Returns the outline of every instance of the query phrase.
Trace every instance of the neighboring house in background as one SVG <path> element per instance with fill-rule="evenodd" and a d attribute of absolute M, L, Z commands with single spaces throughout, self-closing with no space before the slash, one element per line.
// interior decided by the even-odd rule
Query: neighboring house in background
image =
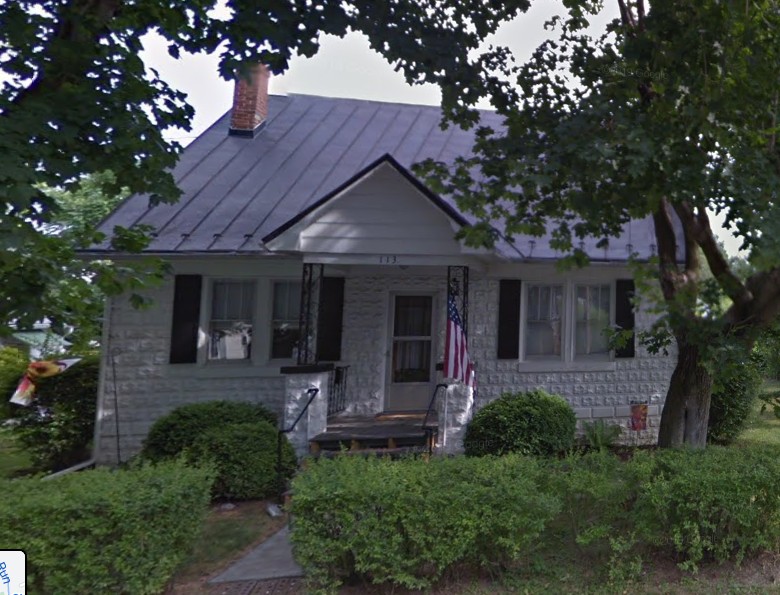
<path fill-rule="evenodd" d="M 554 268 L 559 255 L 549 247 L 549 238 L 520 237 L 490 249 L 470 249 L 454 239 L 456 231 L 473 221 L 447 197 L 435 194 L 411 173 L 411 165 L 428 157 L 448 162 L 470 151 L 473 134 L 456 128 L 439 129 L 440 110 L 435 107 L 297 95 L 268 96 L 266 71 L 256 68 L 253 83 L 237 83 L 233 109 L 185 149 L 173 174 L 183 193 L 177 204 L 150 207 L 146 196 L 130 196 L 101 226 L 109 234 L 114 225 L 148 224 L 157 229 L 147 252 L 167 258 L 175 274 L 151 294 L 153 307 L 136 311 L 125 298 L 111 298 L 106 307 L 100 399 L 101 434 L 97 452 L 99 462 L 111 463 L 137 452 L 153 420 L 182 404 L 215 399 L 260 401 L 279 413 L 287 426 L 301 411 L 311 386 L 320 390 L 291 438 L 300 453 L 311 443 L 348 442 L 390 447 L 413 443 L 437 383 L 447 385 L 435 402 L 439 448 L 449 452 L 462 448 L 463 429 L 472 411 L 504 393 L 541 387 L 566 397 L 581 420 L 601 419 L 627 426 L 633 403 L 648 403 L 649 427 L 631 440 L 655 440 L 660 412 L 674 362 L 673 357 L 653 356 L 633 340 L 618 353 L 608 350 L 604 327 L 647 328 L 652 320 L 645 311 L 634 312 L 630 301 L 634 286 L 626 260 L 631 251 L 646 259 L 654 252 L 652 222 L 633 221 L 605 248 L 596 248 L 597 239 L 581 244 L 593 261 L 588 268 L 561 273 Z M 448 294 L 454 294 L 467 328 L 470 353 L 478 372 L 478 393 L 441 375 Z M 484 121 L 500 126 L 495 114 L 484 112 Z M 108 248 L 102 245 L 93 254 L 105 257 Z"/>
<path fill-rule="evenodd" d="M 8 336 L 0 336 L 0 347 L 14 347 L 25 353 L 31 361 L 41 360 L 53 355 L 64 353 L 71 344 L 66 339 L 52 331 L 48 320 L 34 324 L 32 328 L 21 329 L 13 328 Z"/>

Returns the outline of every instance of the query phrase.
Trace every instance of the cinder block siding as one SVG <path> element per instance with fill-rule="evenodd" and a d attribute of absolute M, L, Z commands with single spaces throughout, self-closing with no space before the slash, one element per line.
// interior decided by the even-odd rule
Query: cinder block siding
<path fill-rule="evenodd" d="M 117 462 L 116 425 L 118 420 L 122 461 L 137 453 L 153 421 L 181 404 L 221 399 L 261 402 L 280 414 L 284 411 L 285 377 L 279 374 L 279 366 L 254 362 L 214 362 L 207 364 L 168 364 L 173 298 L 173 279 L 146 294 L 155 301 L 150 309 L 136 311 L 125 298 L 112 299 L 108 307 L 108 331 L 104 341 L 101 394 L 101 423 L 98 450 L 99 463 L 112 464 Z M 506 391 L 522 391 L 540 387 L 563 396 L 572 404 L 580 423 L 600 418 L 627 426 L 631 402 L 649 402 L 649 429 L 640 436 L 625 431 L 624 441 L 655 439 L 661 409 L 674 363 L 674 356 L 651 355 L 639 344 L 634 358 L 594 364 L 572 364 L 543 369 L 543 365 L 496 359 L 499 277 L 525 278 L 530 268 L 516 267 L 517 274 L 478 273 L 472 269 L 470 283 L 469 332 L 470 352 L 478 367 L 477 410 Z M 436 361 L 442 360 L 445 329 L 446 267 L 353 267 L 346 270 L 342 351 L 342 364 L 350 366 L 348 389 L 349 413 L 371 414 L 382 411 L 389 346 L 388 316 L 391 292 L 430 292 L 436 294 Z M 283 269 L 273 272 L 268 264 L 255 261 L 241 269 L 243 275 L 272 276 L 300 274 L 300 263 L 285 264 Z M 642 310 L 636 314 L 636 329 L 648 328 L 653 318 Z M 202 272 L 205 264 L 193 262 L 176 268 L 187 273 Z M 600 272 L 615 277 L 619 272 Z"/>
<path fill-rule="evenodd" d="M 270 376 L 268 369 L 260 368 L 212 365 L 205 369 L 194 364 L 168 365 L 173 297 L 173 279 L 146 294 L 155 301 L 150 309 L 137 310 L 124 298 L 112 299 L 108 306 L 109 324 L 102 357 L 101 412 L 99 442 L 97 450 L 99 464 L 117 464 L 117 420 L 119 428 L 121 459 L 125 461 L 139 452 L 143 440 L 154 421 L 180 405 L 220 399 L 263 403 L 281 416 L 285 397 L 285 380 L 278 373 L 278 366 Z"/>

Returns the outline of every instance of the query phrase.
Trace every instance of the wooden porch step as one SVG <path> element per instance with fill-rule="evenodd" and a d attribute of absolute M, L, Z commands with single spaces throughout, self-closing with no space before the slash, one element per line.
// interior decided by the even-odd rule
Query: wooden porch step
<path fill-rule="evenodd" d="M 343 455 L 350 456 L 370 456 L 389 457 L 392 459 L 414 455 L 428 455 L 428 450 L 426 445 L 420 446 L 412 446 L 392 448 L 365 449 L 344 451 L 332 450 L 322 450 L 317 453 L 313 453 L 320 457 L 327 458 L 332 458 Z"/>

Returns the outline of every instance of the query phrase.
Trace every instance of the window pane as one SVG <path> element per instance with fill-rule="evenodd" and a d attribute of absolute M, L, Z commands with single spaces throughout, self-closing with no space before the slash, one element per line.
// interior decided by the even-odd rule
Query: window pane
<path fill-rule="evenodd" d="M 252 324 L 254 305 L 255 281 L 215 281 L 212 285 L 211 319 L 209 325 L 209 342 L 208 355 L 210 359 L 248 359 L 251 355 Z"/>
<path fill-rule="evenodd" d="M 528 302 L 526 321 L 525 346 L 525 357 L 554 356 L 560 357 L 562 340 L 563 289 L 561 285 L 533 285 L 528 288 Z"/>
<path fill-rule="evenodd" d="M 430 380 L 431 356 L 431 340 L 406 340 L 404 341 L 395 341 L 393 345 L 393 382 L 399 383 L 408 382 L 426 382 Z"/>
<path fill-rule="evenodd" d="M 301 293 L 301 282 L 274 282 L 272 311 L 273 315 L 272 326 L 271 359 L 288 359 L 293 357 L 300 338 L 300 327 L 299 316 Z"/>
<path fill-rule="evenodd" d="M 398 337 L 411 336 L 415 336 L 426 337 L 431 335 L 432 311 L 432 296 L 395 296 L 394 336 Z"/>
<path fill-rule="evenodd" d="M 608 340 L 604 330 L 609 326 L 610 320 L 611 289 L 609 285 L 589 285 L 585 286 L 578 286 L 576 292 L 577 298 L 575 334 L 575 354 L 580 355 L 609 354 Z"/>

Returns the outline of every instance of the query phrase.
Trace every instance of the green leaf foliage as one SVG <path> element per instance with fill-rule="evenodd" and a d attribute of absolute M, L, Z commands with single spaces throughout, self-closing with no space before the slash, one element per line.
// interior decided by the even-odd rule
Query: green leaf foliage
<path fill-rule="evenodd" d="M 10 403 L 9 400 L 16 389 L 26 370 L 29 364 L 29 358 L 19 349 L 12 347 L 0 347 L 0 421 L 18 414 L 20 407 Z"/>
<path fill-rule="evenodd" d="M 763 361 L 760 355 L 753 353 L 748 357 L 724 367 L 715 372 L 716 387 L 712 393 L 708 426 L 708 441 L 720 444 L 728 444 L 734 441 L 744 428 L 753 410 L 763 379 Z"/>
<path fill-rule="evenodd" d="M 216 0 L 139 0 L 132 2 L 80 0 L 24 0 L 0 3 L 0 156 L 0 201 L 4 206 L 0 220 L 0 285 L 5 293 L 0 304 L 0 328 L 11 319 L 38 320 L 57 302 L 46 298 L 49 286 L 63 278 L 62 268 L 73 263 L 73 245 L 41 230 L 55 222 L 60 206 L 44 189 L 72 190 L 85 175 L 112 170 L 114 177 L 99 179 L 99 192 L 113 197 L 121 192 L 148 194 L 153 203 L 175 201 L 180 193 L 171 173 L 181 147 L 163 134 L 174 127 L 189 130 L 193 112 L 185 94 L 162 79 L 142 61 L 143 37 L 152 32 L 163 38 L 172 57 L 185 53 L 220 53 L 219 73 L 227 79 L 246 74 L 248 65 L 262 62 L 281 75 L 294 55 L 311 56 L 318 52 L 320 35 L 344 36 L 349 30 L 365 34 L 371 46 L 402 73 L 410 84 L 430 83 L 444 85 L 443 100 L 448 113 L 460 121 L 474 121 L 474 113 L 466 109 L 482 97 L 508 86 L 501 78 L 507 54 L 503 48 L 482 48 L 480 43 L 503 23 L 529 7 L 529 0 L 511 0 L 489 7 L 480 0 L 438 1 L 401 0 L 388 4 L 365 0 L 323 0 L 314 7 L 294 2 L 231 1 L 225 11 Z"/>
<path fill-rule="evenodd" d="M 113 593 L 119 595 L 156 595 L 162 592 L 179 564 L 192 547 L 207 512 L 213 472 L 209 469 L 189 467 L 179 461 L 118 471 L 104 469 L 76 473 L 52 480 L 26 479 L 3 482 L 4 498 L 0 499 L 0 549 L 23 549 L 27 556 L 27 587 L 31 593 Z"/>
<path fill-rule="evenodd" d="M 704 451 L 661 451 L 653 459 L 652 478 L 642 486 L 635 507 L 635 516 L 642 538 L 653 545 L 682 558 L 684 567 L 695 569 L 700 562 L 708 559 L 741 561 L 747 554 L 762 551 L 777 552 L 780 544 L 780 452 L 775 448 L 727 448 L 714 446 Z"/>
<path fill-rule="evenodd" d="M 573 446 L 576 422 L 575 415 L 570 405 L 560 396 L 551 395 L 540 389 L 536 389 L 525 393 L 506 393 L 479 410 L 468 425 L 464 441 L 466 455 L 479 456 L 490 454 L 501 455 L 513 452 L 522 454 L 553 455 L 566 451 Z"/>
<path fill-rule="evenodd" d="M 447 570 L 461 563 L 496 569 L 521 558 L 537 540 L 561 506 L 556 496 L 539 490 L 541 465 L 534 460 L 512 455 L 508 457 L 410 459 L 397 461 L 349 456 L 313 461 L 293 482 L 292 513 L 295 519 L 292 536 L 296 558 L 303 567 L 312 590 L 331 592 L 348 577 L 359 577 L 371 584 L 389 584 L 413 589 L 429 587 Z"/>
<path fill-rule="evenodd" d="M 693 572 L 703 560 L 740 562 L 748 554 L 780 551 L 780 449 L 756 447 L 637 452 L 626 462 L 608 453 L 571 454 L 561 459 L 512 455 L 501 457 L 463 457 L 399 460 L 346 456 L 310 463 L 294 480 L 292 540 L 297 558 L 304 568 L 312 592 L 332 593 L 346 580 L 375 585 L 372 589 L 431 588 L 444 574 L 473 573 L 475 566 L 494 571 L 508 564 L 516 567 L 532 559 L 529 554 L 543 541 L 548 547 L 562 537 L 575 543 L 594 569 L 622 593 L 642 566 L 642 556 L 673 560 Z"/>
<path fill-rule="evenodd" d="M 277 450 L 278 430 L 266 420 L 246 423 L 227 423 L 203 431 L 196 437 L 187 453 L 187 459 L 196 464 L 209 463 L 213 465 L 217 473 L 212 492 L 214 499 L 240 500 L 268 498 L 277 495 L 284 484 L 293 474 L 297 466 L 297 456 L 286 435 L 282 436 L 281 478 L 278 474 L 277 463 Z"/>
<path fill-rule="evenodd" d="M 44 471 L 57 471 L 90 459 L 94 430 L 98 392 L 99 370 L 99 358 L 93 355 L 84 358 L 61 374 L 36 381 L 35 399 L 30 407 L 13 406 L 17 410 L 15 414 L 18 424 L 13 426 L 12 431 L 31 456 L 37 469 Z"/>
<path fill-rule="evenodd" d="M 260 422 L 267 422 L 276 428 L 277 422 L 276 415 L 260 404 L 230 401 L 210 401 L 181 406 L 155 421 L 146 437 L 141 454 L 143 458 L 154 461 L 176 457 L 194 444 L 201 434 L 212 429 L 218 429 L 230 424 Z"/>

